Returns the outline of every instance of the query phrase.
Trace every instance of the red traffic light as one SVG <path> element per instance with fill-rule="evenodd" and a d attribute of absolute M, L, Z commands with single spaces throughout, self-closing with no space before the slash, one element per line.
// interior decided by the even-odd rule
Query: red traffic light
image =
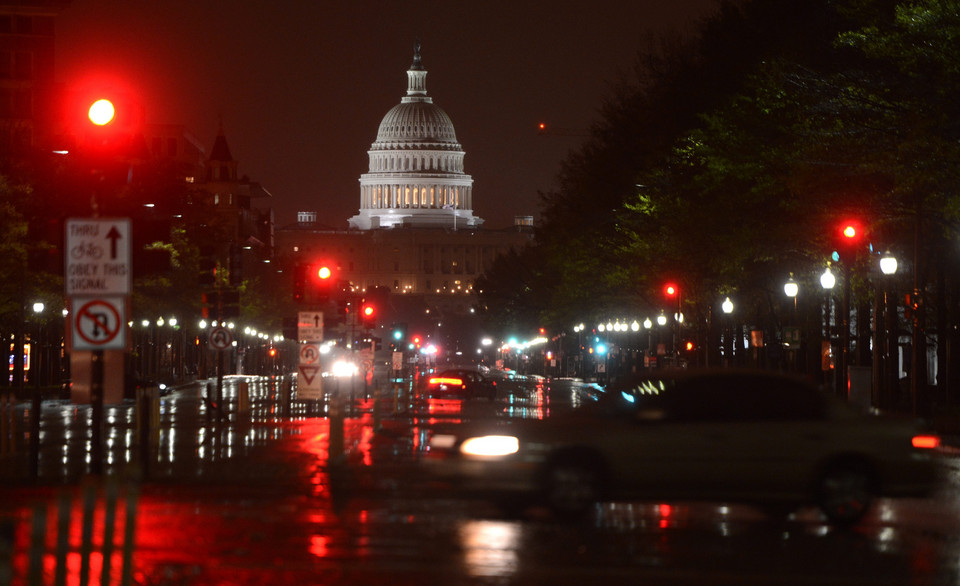
<path fill-rule="evenodd" d="M 317 268 L 316 274 L 318 279 L 322 280 L 326 280 L 330 278 L 333 274 L 332 270 L 328 265 L 322 265 Z"/>
<path fill-rule="evenodd" d="M 695 348 L 695 343 L 692 341 L 688 340 L 685 344 L 685 350 L 689 352 L 694 350 Z"/>
<path fill-rule="evenodd" d="M 90 106 L 87 113 L 88 118 L 94 125 L 103 126 L 108 124 L 114 120 L 116 112 L 114 105 L 109 99 L 101 98 L 93 102 Z"/>
<path fill-rule="evenodd" d="M 664 287 L 663 291 L 665 296 L 672 298 L 677 296 L 679 292 L 679 288 L 676 284 L 672 283 L 667 283 Z"/>
<path fill-rule="evenodd" d="M 841 241 L 845 243 L 851 243 L 859 241 L 863 235 L 863 230 L 861 224 L 855 220 L 846 220 L 840 224 L 839 232 L 840 232 Z"/>
<path fill-rule="evenodd" d="M 362 316 L 367 319 L 371 318 L 375 316 L 376 311 L 374 306 L 369 304 L 364 304 L 361 311 Z"/>

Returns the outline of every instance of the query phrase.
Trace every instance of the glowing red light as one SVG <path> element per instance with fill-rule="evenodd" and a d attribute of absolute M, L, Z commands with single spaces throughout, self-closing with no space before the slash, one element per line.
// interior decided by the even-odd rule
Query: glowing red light
<path fill-rule="evenodd" d="M 88 112 L 88 117 L 91 122 L 97 125 L 102 126 L 111 122 L 115 116 L 115 108 L 112 102 L 107 99 L 98 99 L 90 105 Z"/>
<path fill-rule="evenodd" d="M 913 447 L 921 449 L 933 449 L 939 447 L 941 443 L 941 441 L 939 437 L 935 435 L 917 435 L 912 438 L 912 443 Z"/>

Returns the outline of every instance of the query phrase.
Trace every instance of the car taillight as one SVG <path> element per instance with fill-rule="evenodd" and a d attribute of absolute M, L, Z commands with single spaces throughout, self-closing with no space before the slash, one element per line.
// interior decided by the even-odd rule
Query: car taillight
<path fill-rule="evenodd" d="M 912 438 L 912 444 L 914 448 L 925 449 L 931 449 L 938 448 L 941 443 L 940 437 L 932 434 L 920 434 L 922 435 L 917 435 Z"/>
<path fill-rule="evenodd" d="M 462 379 L 457 378 L 439 377 L 429 378 L 429 385 L 445 385 L 458 386 L 463 384 Z"/>

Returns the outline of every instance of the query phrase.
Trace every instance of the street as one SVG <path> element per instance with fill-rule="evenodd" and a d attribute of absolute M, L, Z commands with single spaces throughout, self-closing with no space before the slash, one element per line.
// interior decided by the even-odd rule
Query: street
<path fill-rule="evenodd" d="M 425 431 L 437 419 L 465 417 L 466 406 L 421 412 L 416 418 L 387 400 L 377 413 L 361 392 L 343 423 L 344 465 L 330 466 L 330 418 L 321 416 L 323 407 L 292 402 L 290 418 L 279 416 L 278 380 L 230 378 L 224 394 L 233 401 L 224 422 L 208 421 L 202 385 L 183 386 L 161 400 L 159 433 L 149 467 L 138 466 L 135 410 L 131 403 L 107 409 L 106 478 L 97 480 L 85 474 L 88 407 L 45 401 L 39 481 L 29 480 L 22 451 L 2 455 L 0 516 L 13 540 L 9 565 L 0 556 L 0 583 L 55 583 L 58 575 L 71 584 L 101 577 L 106 553 L 108 581 L 120 584 L 124 573 L 136 584 L 509 584 L 574 584 L 603 581 L 666 584 L 960 584 L 960 454 L 952 447 L 941 450 L 948 472 L 946 485 L 931 499 L 881 500 L 866 521 L 851 530 L 836 530 L 825 524 L 816 509 L 802 509 L 786 520 L 772 518 L 756 507 L 715 503 L 606 503 L 582 523 L 560 522 L 535 506 L 511 518 L 482 498 L 428 481 L 418 470 L 417 453 Z M 546 416 L 586 398 L 593 391 L 579 382 L 534 379 L 503 382 L 512 390 L 500 407 L 512 416 Z M 239 382 L 250 387 L 250 412 L 236 412 Z M 35 541 L 33 523 L 42 518 L 42 540 Z M 65 546 L 57 539 L 64 526 L 69 537 Z M 22 420 L 27 405 L 21 403 L 14 414 Z M 94 511 L 89 526 L 83 521 L 86 510 Z"/>

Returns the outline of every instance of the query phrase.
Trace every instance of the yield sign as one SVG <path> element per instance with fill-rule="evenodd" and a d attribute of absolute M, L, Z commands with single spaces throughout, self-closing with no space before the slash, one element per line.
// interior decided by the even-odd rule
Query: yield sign
<path fill-rule="evenodd" d="M 299 364 L 298 366 L 297 395 L 300 400 L 317 400 L 322 399 L 323 395 L 322 382 L 323 378 L 320 374 L 320 367 L 316 365 Z"/>
<path fill-rule="evenodd" d="M 299 372 L 307 386 L 311 386 L 314 380 L 320 369 L 316 366 L 304 365 L 299 365 Z"/>

